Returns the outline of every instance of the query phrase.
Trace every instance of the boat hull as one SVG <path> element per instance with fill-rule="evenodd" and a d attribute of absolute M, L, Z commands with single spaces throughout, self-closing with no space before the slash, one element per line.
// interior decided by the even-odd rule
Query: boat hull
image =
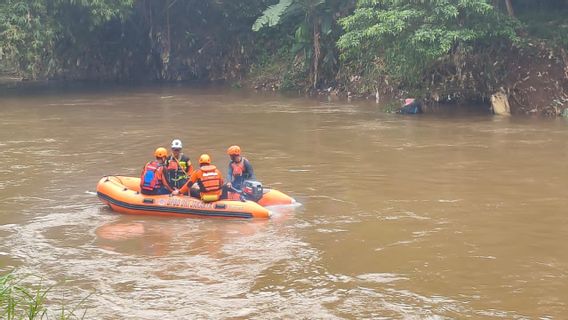
<path fill-rule="evenodd" d="M 207 203 L 195 198 L 181 195 L 177 196 L 165 195 L 145 195 L 140 193 L 140 178 L 120 176 L 105 176 L 97 183 L 97 195 L 102 202 L 108 205 L 114 211 L 126 214 L 170 216 L 185 217 L 255 219 L 265 219 L 270 218 L 271 214 L 269 210 L 254 201 L 224 200 Z"/>
<path fill-rule="evenodd" d="M 265 188 L 262 197 L 256 202 L 263 207 L 287 205 L 292 205 L 296 204 L 295 199 L 275 189 L 271 189 Z M 242 197 L 239 193 L 229 192 L 228 198 L 232 200 L 238 200 Z"/>

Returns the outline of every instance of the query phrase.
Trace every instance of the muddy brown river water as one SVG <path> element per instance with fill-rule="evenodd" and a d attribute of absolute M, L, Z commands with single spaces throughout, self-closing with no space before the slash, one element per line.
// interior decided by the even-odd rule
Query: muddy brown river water
<path fill-rule="evenodd" d="M 35 274 L 54 287 L 52 294 L 72 306 L 85 298 L 80 308 L 88 310 L 84 319 L 568 319 L 568 121 L 560 119 L 500 118 L 461 107 L 459 112 L 406 116 L 383 113 L 377 104 L 302 98 L 207 87 L 171 86 L 140 86 L 115 88 L 5 90 L 0 97 L 0 273 Z M 120 215 L 103 206 L 94 193 L 97 181 L 105 174 L 137 175 L 156 147 L 167 146 L 173 138 L 181 138 L 186 152 L 194 161 L 206 151 L 225 174 L 228 160 L 223 151 L 231 144 L 239 144 L 263 183 L 295 197 L 303 206 L 277 210 L 270 221 L 249 221 L 194 219 Z"/>

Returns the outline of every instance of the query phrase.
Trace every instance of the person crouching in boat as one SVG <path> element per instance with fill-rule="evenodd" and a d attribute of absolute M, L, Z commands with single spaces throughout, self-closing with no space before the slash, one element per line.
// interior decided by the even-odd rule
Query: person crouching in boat
<path fill-rule="evenodd" d="M 140 186 L 142 194 L 151 195 L 169 194 L 171 190 L 164 174 L 165 164 L 168 155 L 166 149 L 162 147 L 155 149 L 154 155 L 156 160 L 148 162 L 144 167 L 142 171 Z"/>
<path fill-rule="evenodd" d="M 191 175 L 193 171 L 193 167 L 189 158 L 181 152 L 183 146 L 181 140 L 177 139 L 173 139 L 171 146 L 172 153 L 166 161 L 166 178 L 170 187 L 173 189 L 178 189 L 182 187 L 187 181 Z"/>
<path fill-rule="evenodd" d="M 221 172 L 213 165 L 211 165 L 211 157 L 207 154 L 202 154 L 199 159 L 200 168 L 198 170 L 193 172 L 189 180 L 181 189 L 177 190 L 177 189 L 172 192 L 173 195 L 186 194 L 190 191 L 191 187 L 194 183 L 197 183 L 199 187 L 201 200 L 205 202 L 210 202 L 220 200 L 222 192 L 223 180 Z"/>
<path fill-rule="evenodd" d="M 229 191 L 233 188 L 239 190 L 241 189 L 244 181 L 247 180 L 256 180 L 252 165 L 250 164 L 249 160 L 241 156 L 241 148 L 236 145 L 228 148 L 227 153 L 231 159 L 229 163 L 228 172 L 228 181 L 226 187 Z"/>

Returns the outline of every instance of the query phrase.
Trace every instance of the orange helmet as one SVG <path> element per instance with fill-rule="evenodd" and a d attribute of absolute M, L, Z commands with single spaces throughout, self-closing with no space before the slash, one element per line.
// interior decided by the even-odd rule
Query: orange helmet
<path fill-rule="evenodd" d="M 236 155 L 240 155 L 241 151 L 240 147 L 236 145 L 232 146 L 227 149 L 227 154 L 231 156 Z"/>
<path fill-rule="evenodd" d="M 163 158 L 167 157 L 168 154 L 166 149 L 162 147 L 160 147 L 155 150 L 154 154 L 156 158 Z"/>
<path fill-rule="evenodd" d="M 205 164 L 210 164 L 211 162 L 211 157 L 207 154 L 202 154 L 199 159 L 199 163 L 200 165 Z"/>

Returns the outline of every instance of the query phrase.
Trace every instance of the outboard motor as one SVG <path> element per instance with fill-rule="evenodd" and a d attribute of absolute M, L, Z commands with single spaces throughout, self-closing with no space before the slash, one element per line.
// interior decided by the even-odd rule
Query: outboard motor
<path fill-rule="evenodd" d="M 260 200 L 262 198 L 263 194 L 263 187 L 261 182 L 257 181 L 250 180 L 246 180 L 243 184 L 242 191 L 243 195 L 247 198 L 245 199 L 251 200 L 256 202 Z"/>

